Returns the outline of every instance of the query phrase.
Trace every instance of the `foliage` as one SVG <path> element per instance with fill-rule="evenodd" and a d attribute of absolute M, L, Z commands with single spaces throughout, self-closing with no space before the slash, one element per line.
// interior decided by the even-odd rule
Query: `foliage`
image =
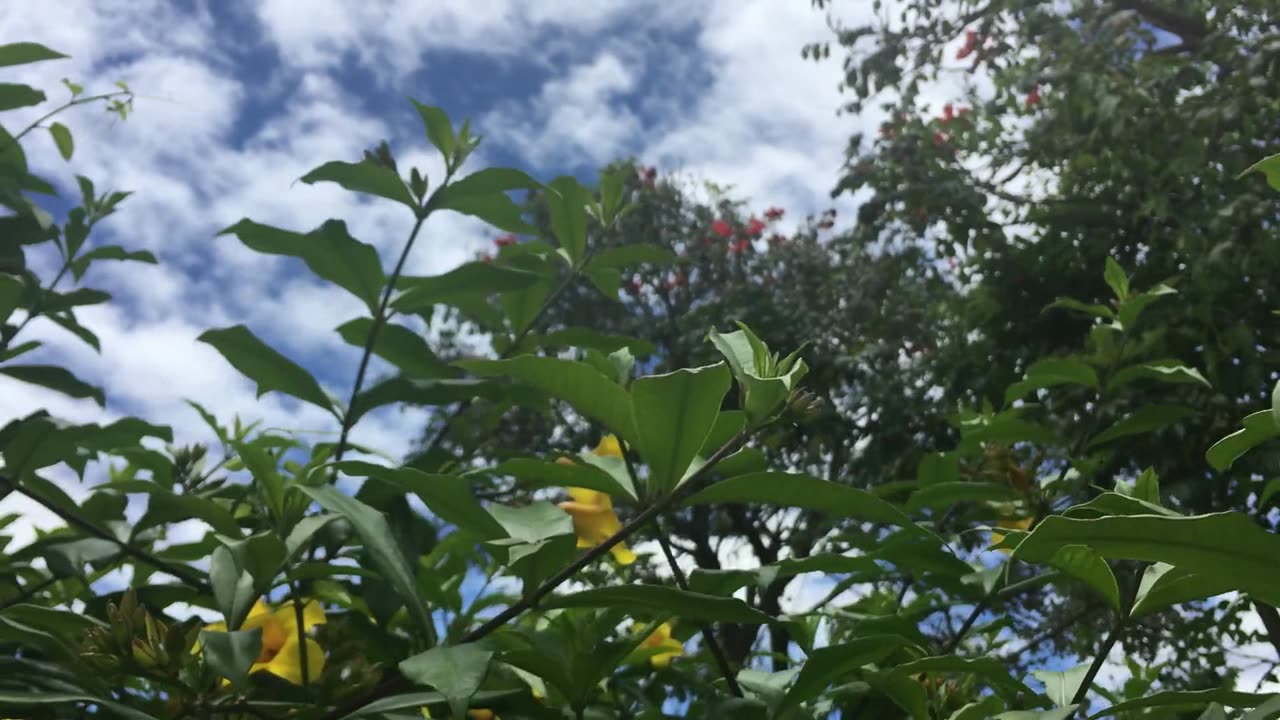
<path fill-rule="evenodd" d="M 243 324 L 211 329 L 200 337 L 259 388 L 330 412 L 338 441 L 310 445 L 290 433 L 203 414 L 220 447 L 178 446 L 170 429 L 138 418 L 78 426 L 41 411 L 0 428 L 0 487 L 44 506 L 67 524 L 0 556 L 0 707 L 8 716 L 135 718 L 655 718 L 678 708 L 687 716 L 748 718 L 865 717 L 960 718 L 1170 717 L 1189 708 L 1219 718 L 1225 706 L 1272 718 L 1280 699 L 1187 680 L 1177 685 L 1138 665 L 1122 689 L 1094 682 L 1114 645 L 1142 636 L 1184 641 L 1170 608 L 1235 591 L 1235 603 L 1280 603 L 1278 535 L 1243 511 L 1199 512 L 1162 491 L 1159 472 L 1112 461 L 1202 412 L 1172 393 L 1214 385 L 1208 374 L 1142 338 L 1163 328 L 1155 309 L 1184 299 L 1167 285 L 1142 282 L 1109 256 L 1094 268 L 1111 292 L 1105 304 L 1064 299 L 1055 314 L 1085 309 L 1098 317 L 1067 351 L 1036 357 L 992 400 L 951 417 L 954 446 L 923 456 L 913 479 L 893 486 L 849 483 L 846 466 L 858 450 L 836 435 L 860 398 L 862 375 L 837 373 L 846 337 L 791 337 L 763 301 L 735 306 L 711 291 L 685 292 L 695 272 L 752 278 L 733 258 L 703 267 L 690 255 L 666 292 L 640 284 L 681 253 L 619 241 L 622 223 L 644 219 L 646 191 L 613 170 L 590 189 L 571 177 L 543 183 L 514 168 L 466 169 L 479 138 L 438 108 L 414 106 L 446 169 L 433 183 L 415 167 L 405 176 L 385 142 L 357 162 L 328 161 L 303 177 L 395 203 L 415 222 L 394 260 L 354 237 L 340 218 L 305 233 L 242 220 L 222 233 L 258 252 L 287 255 L 364 303 L 368 313 L 336 328 L 363 356 L 345 401 Z M 68 271 L 78 281 L 97 260 L 155 260 L 120 248 L 86 247 L 90 230 L 125 198 L 81 180 L 82 202 L 58 224 L 30 195 L 57 191 L 28 170 L 21 140 L 61 110 L 82 103 L 74 85 L 72 101 L 15 135 L 0 133 L 0 201 L 8 210 L 2 244 L 0 372 L 56 393 L 103 402 L 104 393 L 60 367 L 21 363 L 40 343 L 21 339 L 29 323 L 47 319 L 94 343 L 73 308 L 109 299 L 93 289 L 57 290 Z M 1078 599 L 1107 631 L 1076 669 L 1020 672 L 1027 599 Z M 430 215 L 457 211 L 523 237 L 504 239 L 497 256 L 430 278 L 402 274 Z M 433 435 L 411 463 L 381 464 L 349 437 L 367 413 L 402 402 L 438 408 Z M 617 297 L 627 274 L 647 300 L 621 304 L 642 317 L 660 305 L 668 342 L 652 344 L 659 363 L 636 361 L 644 342 L 579 324 L 561 303 L 582 314 Z M 499 450 L 476 440 L 481 419 L 549 416 L 578 431 Z M 452 357 L 426 340 L 422 327 L 452 313 L 485 330 L 492 344 L 481 357 Z M 760 604 L 761 589 L 802 573 L 823 573 L 832 592 L 811 607 L 787 612 Z M 731 533 L 753 545 L 759 563 L 704 565 L 696 547 L 690 573 L 674 540 L 701 532 L 709 548 Z M 1208 453 L 1223 468 L 1278 434 L 1272 410 Z M 807 267 L 839 267 L 827 246 L 810 238 L 773 266 L 803 280 Z M 0 64 L 53 60 L 58 53 L 26 42 L 0 47 Z M 31 250 L 55 252 L 61 268 L 47 283 L 25 261 Z M 199 540 L 174 544 L 170 528 L 193 517 L 209 527 Z M 92 490 L 76 503 L 54 481 L 67 467 Z M 44 100 L 40 90 L 0 85 L 12 108 Z M 794 652 L 794 664 L 751 648 L 764 627 L 776 652 Z M 127 590 L 105 593 L 99 581 L 118 570 L 130 577 Z M 130 91 L 93 97 L 126 116 Z M 48 132 L 63 156 L 75 155 L 70 129 Z M 709 234 L 735 236 L 729 219 L 702 217 Z M 185 605 L 221 615 L 217 624 L 177 616 Z M 832 281 L 819 296 L 836 308 L 848 287 Z M 375 381 L 368 368 L 375 354 L 398 370 Z M 679 199 L 646 208 L 685 217 Z M 1213 665 L 1222 648 L 1183 650 Z M 125 520 L 130 502 L 146 504 L 140 521 Z M 746 221 L 747 243 L 764 225 Z M 830 392 L 819 405 L 807 386 Z"/>

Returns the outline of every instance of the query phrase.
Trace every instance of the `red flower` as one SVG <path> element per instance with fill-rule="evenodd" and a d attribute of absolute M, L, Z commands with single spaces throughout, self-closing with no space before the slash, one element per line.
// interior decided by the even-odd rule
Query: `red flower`
<path fill-rule="evenodd" d="M 482 262 L 487 263 L 492 263 L 492 256 L 487 253 L 483 253 L 480 258 Z"/>
<path fill-rule="evenodd" d="M 501 236 L 494 239 L 494 245 L 499 248 L 515 245 L 517 242 L 517 237 L 513 234 L 509 234 L 507 235 Z"/>
<path fill-rule="evenodd" d="M 657 168 L 653 167 L 638 166 L 637 173 L 643 187 L 652 189 L 655 185 Z"/>
<path fill-rule="evenodd" d="M 751 243 L 749 239 L 745 238 L 740 238 L 730 245 L 729 250 L 730 254 L 739 254 L 751 248 Z"/>
<path fill-rule="evenodd" d="M 727 238 L 733 233 L 730 224 L 722 220 L 715 220 L 711 226 L 711 231 L 722 238 Z"/>
<path fill-rule="evenodd" d="M 628 279 L 626 285 L 626 289 L 629 294 L 634 295 L 639 294 L 641 287 L 641 283 L 634 277 Z"/>
<path fill-rule="evenodd" d="M 947 140 L 946 136 L 940 132 L 935 132 L 933 138 L 934 144 L 939 146 L 944 144 Z"/>
<path fill-rule="evenodd" d="M 973 30 L 967 30 L 965 36 L 965 42 L 963 46 L 956 54 L 956 60 L 964 59 L 974 52 L 978 45 L 978 33 Z"/>
<path fill-rule="evenodd" d="M 1031 91 L 1026 96 L 1025 102 L 1027 107 L 1031 108 L 1039 104 L 1041 100 L 1041 97 L 1038 85 L 1033 87 Z"/>
<path fill-rule="evenodd" d="M 771 221 L 775 221 L 783 217 L 784 213 L 784 209 L 774 206 L 766 210 L 764 214 L 767 220 Z"/>
<path fill-rule="evenodd" d="M 949 123 L 951 121 L 955 118 L 955 113 L 953 105 L 950 103 L 944 104 L 942 119 L 943 124 Z"/>
<path fill-rule="evenodd" d="M 754 237 L 760 235 L 766 226 L 765 223 L 754 217 L 751 217 L 748 223 L 747 230 L 747 234 Z"/>

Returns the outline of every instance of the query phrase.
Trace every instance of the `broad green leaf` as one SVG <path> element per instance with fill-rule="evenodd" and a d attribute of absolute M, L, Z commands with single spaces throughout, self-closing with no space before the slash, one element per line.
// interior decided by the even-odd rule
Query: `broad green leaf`
<path fill-rule="evenodd" d="M 997 693 L 1010 700 L 1023 695 L 1032 695 L 1032 690 L 1012 676 L 1005 661 L 992 657 L 965 658 L 954 655 L 941 655 L 921 658 L 898 665 L 892 669 L 892 673 L 908 677 L 924 672 L 957 673 L 971 674 L 983 678 Z"/>
<path fill-rule="evenodd" d="M 1239 174 L 1236 179 L 1240 179 L 1251 173 L 1258 172 L 1263 173 L 1269 185 L 1275 190 L 1280 191 L 1280 153 L 1267 157 L 1257 162 Z"/>
<path fill-rule="evenodd" d="M 1257 445 L 1280 435 L 1280 425 L 1275 420 L 1270 409 L 1249 414 L 1243 421 L 1243 428 L 1221 439 L 1206 451 L 1206 459 L 1213 468 L 1220 471 L 1229 469 L 1236 460 Z"/>
<path fill-rule="evenodd" d="M 542 187 L 540 183 L 521 171 L 508 168 L 487 168 L 471 174 L 437 190 L 428 204 L 428 210 L 449 210 L 476 217 L 498 228 L 512 232 L 536 234 L 538 230 L 523 219 L 523 211 L 506 193 L 510 191 L 520 189 L 532 190 Z"/>
<path fill-rule="evenodd" d="M 1060 308 L 1079 311 L 1107 320 L 1114 319 L 1114 313 L 1112 309 L 1106 305 L 1100 304 L 1089 304 L 1072 298 L 1064 297 L 1059 297 L 1043 309 L 1046 311 L 1050 309 Z"/>
<path fill-rule="evenodd" d="M 1280 381 L 1277 381 L 1277 383 L 1273 389 L 1272 398 L 1272 406 L 1271 410 L 1272 418 L 1278 428 L 1280 428 Z"/>
<path fill-rule="evenodd" d="M 891 671 L 868 675 L 867 682 L 873 689 L 889 698 L 909 715 L 914 720 L 929 720 L 929 699 L 926 691 L 919 681 L 911 677 Z"/>
<path fill-rule="evenodd" d="M 912 494 L 906 505 L 907 511 L 914 513 L 926 508 L 936 510 L 948 508 L 963 502 L 1007 502 L 1015 499 L 1015 493 L 1009 485 L 987 482 L 951 481 L 926 485 Z"/>
<path fill-rule="evenodd" d="M 411 99 L 422 121 L 426 135 L 433 146 L 442 154 L 447 164 L 451 163 L 454 154 L 455 144 L 454 133 L 450 119 L 446 111 L 438 107 L 427 106 Z"/>
<path fill-rule="evenodd" d="M 64 160 L 70 160 L 74 151 L 74 141 L 70 130 L 64 125 L 57 122 L 52 122 L 48 129 L 51 136 L 60 154 Z"/>
<path fill-rule="evenodd" d="M 779 412 L 790 394 L 807 372 L 807 367 L 801 360 L 783 374 L 778 374 L 778 368 L 766 367 L 772 363 L 769 349 L 743 324 L 741 330 L 726 334 L 722 334 L 712 329 L 707 338 L 724 357 L 738 382 L 744 398 L 742 405 L 753 427 L 763 424 Z"/>
<path fill-rule="evenodd" d="M 91 250 L 79 256 L 71 265 L 73 276 L 77 281 L 83 276 L 93 262 L 100 260 L 109 260 L 143 262 L 149 264 L 159 264 L 156 258 L 150 251 L 127 251 L 121 246 L 103 246 Z"/>
<path fill-rule="evenodd" d="M 344 516 L 360 536 L 375 567 L 402 599 L 410 615 L 418 624 L 420 629 L 426 637 L 434 636 L 433 622 L 418 592 L 413 566 L 405 556 L 396 542 L 385 515 L 366 504 L 337 490 L 330 485 L 311 487 L 299 485 L 297 488 L 308 495 L 326 510 Z"/>
<path fill-rule="evenodd" d="M 545 608 L 566 608 L 579 607 L 610 608 L 649 617 L 666 617 L 675 616 L 683 619 L 757 624 L 774 622 L 773 618 L 752 608 L 741 600 L 691 592 L 658 585 L 637 585 L 633 584 L 590 589 L 567 595 L 553 596 L 540 605 Z"/>
<path fill-rule="evenodd" d="M 158 720 L 153 716 L 117 702 L 92 695 L 78 692 L 52 692 L 42 689 L 30 692 L 4 689 L 0 689 L 0 706 L 6 709 L 30 707 L 45 705 L 60 705 L 78 703 L 98 706 L 111 715 L 126 720 Z"/>
<path fill-rule="evenodd" d="M 899 635 L 873 635 L 855 639 L 850 642 L 827 646 L 815 650 L 808 656 L 794 682 L 783 698 L 777 711 L 782 712 L 814 698 L 834 682 L 846 680 L 855 671 L 869 664 L 880 662 L 896 651 L 910 643 Z"/>
<path fill-rule="evenodd" d="M 516 458 L 501 463 L 486 472 L 496 475 L 507 475 L 532 488 L 551 487 L 580 487 L 603 492 L 615 498 L 633 501 L 638 499 L 624 468 L 620 478 L 598 467 L 584 463 L 565 464 L 530 458 Z"/>
<path fill-rule="evenodd" d="M 1005 706 L 997 696 L 989 695 L 976 702 L 967 704 L 949 716 L 948 720 L 987 720 L 1002 710 Z"/>
<path fill-rule="evenodd" d="M 1245 514 L 1226 512 L 1192 517 L 1173 517 L 1149 515 L 1076 519 L 1053 515 L 1046 518 L 1018 545 L 1015 555 L 1030 562 L 1047 562 L 1060 547 L 1067 545 L 1086 545 L 1105 558 L 1167 563 L 1197 574 L 1210 583 L 1228 582 L 1231 588 L 1250 593 L 1256 599 L 1273 605 L 1280 604 L 1280 573 L 1276 573 L 1276 558 L 1280 557 L 1280 537 L 1264 530 Z"/>
<path fill-rule="evenodd" d="M 1109 256 L 1106 260 L 1104 275 L 1104 279 L 1109 287 L 1110 287 L 1120 302 L 1124 301 L 1128 298 L 1130 289 L 1128 277 L 1122 267 L 1117 263 L 1115 259 Z"/>
<path fill-rule="evenodd" d="M 625 188 L 621 172 L 605 172 L 600 175 L 599 186 L 601 216 L 600 221 L 606 226 L 612 223 L 618 216 L 623 207 L 623 196 Z"/>
<path fill-rule="evenodd" d="M 586 268 L 625 268 L 643 264 L 660 265 L 668 265 L 674 262 L 676 258 L 675 253 L 668 248 L 650 243 L 629 243 L 622 245 L 603 249 L 593 255 Z"/>
<path fill-rule="evenodd" d="M 576 267 L 580 264 L 586 252 L 586 206 L 590 199 L 590 194 L 573 176 L 562 176 L 551 182 L 549 187 L 556 192 L 545 197 L 550 216 L 550 222 L 553 233 L 566 253 L 571 264 Z"/>
<path fill-rule="evenodd" d="M 471 481 L 463 476 L 427 473 L 410 467 L 393 468 L 360 461 L 345 461 L 335 466 L 342 472 L 355 477 L 365 477 L 389 484 L 403 492 L 416 494 L 431 511 L 444 520 L 483 539 L 502 537 L 504 533 L 501 527 L 480 504 L 473 494 Z"/>
<path fill-rule="evenodd" d="M 111 491 L 122 493 L 142 493 L 150 496 L 147 511 L 134 527 L 135 533 L 158 525 L 192 519 L 199 519 L 207 523 L 217 532 L 227 536 L 238 537 L 241 533 L 240 526 L 231 512 L 213 500 L 193 494 L 176 494 L 164 486 L 155 482 L 142 480 L 128 480 L 104 486 Z"/>
<path fill-rule="evenodd" d="M 212 553 L 209 575 L 210 582 L 216 604 L 223 615 L 228 629 L 238 629 L 257 599 L 252 576 L 240 567 L 230 549 L 221 545 Z"/>
<path fill-rule="evenodd" d="M 92 398 L 100 407 L 105 407 L 105 396 L 102 390 L 81 380 L 63 367 L 48 365 L 7 365 L 0 368 L 0 374 L 6 375 L 20 381 L 50 389 L 75 398 Z"/>
<path fill-rule="evenodd" d="M 469 401 L 476 398 L 502 399 L 507 397 L 506 389 L 496 383 L 467 378 L 451 379 L 415 379 L 397 375 L 384 379 L 361 391 L 347 412 L 348 421 L 353 423 L 370 411 L 386 405 L 400 403 L 425 406 L 442 405 Z"/>
<path fill-rule="evenodd" d="M 1164 563 L 1157 562 L 1146 568 L 1140 583 L 1130 615 L 1136 617 L 1161 610 L 1174 605 L 1215 596 L 1232 590 L 1235 583 L 1226 578 L 1207 579 L 1194 572 Z"/>
<path fill-rule="evenodd" d="M 1158 360 L 1124 368 L 1115 373 L 1107 383 L 1107 390 L 1110 391 L 1136 380 L 1147 379 L 1165 383 L 1184 384 L 1198 384 L 1208 387 L 1212 387 L 1199 371 L 1182 364 L 1175 360 Z"/>
<path fill-rule="evenodd" d="M 898 525 L 917 535 L 932 537 L 927 531 L 917 525 L 897 507 L 857 488 L 825 481 L 808 475 L 771 471 L 766 471 L 729 478 L 716 483 L 694 495 L 685 502 L 686 506 L 717 503 L 755 503 L 802 508 L 841 517 Z"/>
<path fill-rule="evenodd" d="M 527 332 L 540 315 L 555 286 L 557 269 L 556 265 L 549 259 L 531 255 L 521 255 L 510 259 L 512 265 L 537 276 L 538 280 L 525 288 L 503 293 L 500 299 L 512 336 L 518 336 Z"/>
<path fill-rule="evenodd" d="M 471 644 L 457 646 L 444 646 L 436 647 L 401 661 L 398 666 L 405 677 L 417 684 L 433 687 L 447 698 L 453 718 L 466 718 L 469 701 L 483 683 L 487 675 L 493 652 Z"/>
<path fill-rule="evenodd" d="M 603 353 L 612 353 L 620 349 L 628 349 L 633 356 L 641 357 L 654 354 L 657 350 L 656 346 L 648 340 L 626 336 L 600 333 L 586 328 L 571 327 L 555 331 L 541 336 L 536 342 L 543 347 L 565 346 L 597 350 Z"/>
<path fill-rule="evenodd" d="M 930 453 L 923 458 L 917 468 L 917 484 L 922 488 L 936 484 L 956 482 L 960 480 L 959 471 L 959 456 L 954 453 Z"/>
<path fill-rule="evenodd" d="M 312 375 L 306 370 L 263 342 L 242 324 L 226 328 L 206 331 L 196 339 L 214 347 L 238 371 L 256 383 L 258 398 L 270 391 L 279 391 L 333 412 L 333 404 Z"/>
<path fill-rule="evenodd" d="M 755 569 L 725 570 L 709 570 L 695 568 L 689 577 L 690 589 L 704 594 L 721 595 L 731 595 L 739 588 L 753 585 L 764 587 L 776 580 L 810 572 L 820 572 L 830 574 L 865 573 L 879 573 L 882 569 L 872 555 L 856 556 L 822 553 L 803 558 L 789 559 Z"/>
<path fill-rule="evenodd" d="M 1083 582 L 1100 595 L 1113 610 L 1120 611 L 1119 589 L 1113 573 L 1105 561 L 1089 547 L 1081 545 L 1065 545 L 1054 552 L 1046 563 Z"/>
<path fill-rule="evenodd" d="M 10 275 L 0 274 L 0 323 L 4 323 L 19 306 L 26 286 L 19 277 Z"/>
<path fill-rule="evenodd" d="M 1092 448 L 1123 437 L 1153 432 L 1173 424 L 1197 413 L 1190 408 L 1179 405 L 1154 405 L 1140 408 L 1089 440 L 1087 447 Z"/>
<path fill-rule="evenodd" d="M 388 321 L 380 327 L 373 348 L 373 353 L 395 366 L 407 376 L 418 378 L 456 377 L 457 372 L 437 357 L 425 339 L 408 328 Z M 337 328 L 337 332 L 348 344 L 358 347 L 365 347 L 374 324 L 373 318 L 361 317 L 347 322 Z"/>
<path fill-rule="evenodd" d="M 648 486 L 653 496 L 661 496 L 675 488 L 702 447 L 717 420 L 722 402 L 731 382 L 730 370 L 723 364 L 692 369 L 684 369 L 662 375 L 641 377 L 633 382 L 630 393 L 637 449 L 649 467 Z"/>
<path fill-rule="evenodd" d="M 416 692 L 393 695 L 371 703 L 341 718 L 340 720 L 354 720 L 358 718 L 373 716 L 380 718 L 402 717 L 391 713 L 396 710 L 410 710 L 414 719 L 421 717 L 420 708 L 425 706 L 448 705 L 444 695 L 437 692 Z M 503 690 L 499 691 L 479 691 L 472 696 L 472 703 L 479 707 L 488 707 L 527 693 L 527 690 Z"/>
<path fill-rule="evenodd" d="M 1068 706 L 1072 701 L 1087 673 L 1090 663 L 1083 663 L 1067 670 L 1061 671 L 1035 670 L 1030 674 L 1045 685 L 1045 693 L 1054 704 L 1060 707 Z"/>
<path fill-rule="evenodd" d="M 315 534 L 340 517 L 335 514 L 322 514 L 302 518 L 293 528 L 285 540 L 286 554 L 286 562 L 293 562 L 301 552 L 307 548 Z"/>
<path fill-rule="evenodd" d="M 579 412 L 603 424 L 609 430 L 625 440 L 635 439 L 636 431 L 632 416 L 631 399 L 625 390 L 592 366 L 582 362 L 524 355 L 505 360 L 470 360 L 454 364 L 481 377 L 504 375 L 511 377 L 569 403 Z"/>
<path fill-rule="evenodd" d="M 392 301 L 392 307 L 399 312 L 406 313 L 422 312 L 437 304 L 447 304 L 469 298 L 486 297 L 490 295 L 526 288 L 542 279 L 540 275 L 516 268 L 480 262 L 467 263 L 439 276 L 402 278 L 396 286 L 404 291 Z"/>
<path fill-rule="evenodd" d="M 46 100 L 45 94 L 41 91 L 26 85 L 7 83 L 0 83 L 0 111 L 6 111 L 39 104 Z"/>
<path fill-rule="evenodd" d="M 418 213 L 418 206 L 409 189 L 394 170 L 382 164 L 367 159 L 356 163 L 333 161 L 324 164 L 312 170 L 299 179 L 303 182 L 309 184 L 320 182 L 333 182 L 350 191 L 378 196 L 401 203 Z"/>
<path fill-rule="evenodd" d="M 274 531 L 268 530 L 245 537 L 227 537 L 219 535 L 218 539 L 232 552 L 238 566 L 253 578 L 255 595 L 264 595 L 272 586 L 272 582 L 284 563 L 287 551 L 285 544 Z"/>
<path fill-rule="evenodd" d="M 233 234 L 249 248 L 262 253 L 291 256 L 302 259 L 317 276 L 344 288 L 363 301 L 371 313 L 376 312 L 386 280 L 377 251 L 373 246 L 359 241 L 350 235 L 344 222 L 339 220 L 328 220 L 317 229 L 304 235 L 243 219 L 222 231 L 218 235 Z"/>
<path fill-rule="evenodd" d="M 1006 405 L 1023 398 L 1028 394 L 1037 390 L 1065 384 L 1076 384 L 1096 389 L 1098 385 L 1097 373 L 1091 365 L 1079 358 L 1066 357 L 1045 359 L 1032 364 L 1027 370 L 1023 380 L 1010 386 L 1006 391 L 1005 400 Z"/>
<path fill-rule="evenodd" d="M 509 538 L 528 543 L 535 543 L 551 537 L 574 533 L 571 515 L 547 501 L 538 501 L 526 506 L 515 507 L 493 504 L 487 510 L 503 528 Z"/>
<path fill-rule="evenodd" d="M 1177 512 L 1151 503 L 1136 497 L 1129 496 L 1114 492 L 1108 492 L 1101 494 L 1089 501 L 1067 509 L 1063 514 L 1069 517 L 1093 517 L 1115 515 L 1166 515 L 1172 517 L 1182 517 Z"/>
<path fill-rule="evenodd" d="M 0 45 L 0 66 L 11 66 L 70 57 L 43 45 L 32 42 L 18 42 Z"/>
<path fill-rule="evenodd" d="M 1273 694 L 1257 694 L 1236 691 L 1224 688 L 1206 690 L 1190 691 L 1166 691 L 1139 698 L 1124 701 L 1089 716 L 1091 720 L 1115 715 L 1121 712 L 1129 712 L 1140 709 L 1156 707 L 1183 710 L 1195 709 L 1213 703 L 1236 708 L 1253 708 L 1280 696 Z"/>
<path fill-rule="evenodd" d="M 1068 720 L 1076 714 L 1077 704 L 1048 710 L 1020 710 L 1004 712 L 994 716 L 993 720 Z"/>
<path fill-rule="evenodd" d="M 1136 326 L 1138 317 L 1147 306 L 1165 296 L 1178 292 L 1171 287 L 1161 284 L 1145 292 L 1132 295 L 1119 305 L 1118 319 L 1121 326 L 1126 329 L 1131 329 Z"/>
<path fill-rule="evenodd" d="M 200 633 L 200 650 L 207 664 L 222 678 L 226 678 L 238 689 L 242 688 L 247 678 L 249 671 L 261 652 L 262 627 L 246 631 L 221 632 L 204 630 Z"/>
<path fill-rule="evenodd" d="M 1280 717 L 1280 696 L 1274 695 L 1257 707 L 1244 715 L 1240 720 L 1275 720 L 1275 718 Z"/>

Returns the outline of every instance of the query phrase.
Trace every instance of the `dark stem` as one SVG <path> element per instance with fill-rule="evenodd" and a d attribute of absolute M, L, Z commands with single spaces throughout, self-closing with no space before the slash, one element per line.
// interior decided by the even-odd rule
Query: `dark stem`
<path fill-rule="evenodd" d="M 298 639 L 298 647 L 302 684 L 304 688 L 309 687 L 310 679 L 308 663 L 308 654 L 306 650 L 306 632 L 304 618 L 304 609 L 299 586 L 292 576 L 292 572 L 286 571 L 294 607 L 294 614 Z"/>
<path fill-rule="evenodd" d="M 704 622 L 700 624 L 700 629 L 704 642 L 711 653 L 731 693 L 736 697 L 743 697 L 743 693 L 737 682 L 731 667 L 714 633 L 714 629 L 710 623 Z M 677 562 L 670 545 L 662 532 L 660 520 L 655 519 L 655 528 L 659 544 L 663 551 L 677 584 L 682 590 L 689 591 L 689 585 L 686 577 Z"/>
<path fill-rule="evenodd" d="M 10 478 L 0 476 L 0 481 L 44 507 L 72 526 L 115 545 L 125 554 L 131 556 L 175 577 L 190 585 L 203 591 L 209 591 L 209 585 L 196 574 L 194 570 L 185 566 L 170 564 L 141 549 L 122 541 L 113 534 L 80 516 L 76 513 L 50 502 L 29 488 L 20 486 Z"/>
<path fill-rule="evenodd" d="M 698 490 L 715 466 L 726 457 L 736 451 L 748 434 L 741 432 L 707 459 L 706 463 L 694 473 L 677 489 L 665 497 L 661 498 L 630 520 L 616 533 L 598 545 L 589 549 L 555 575 L 498 614 L 462 637 L 456 644 L 472 643 L 486 637 L 526 611 L 535 607 L 547 596 L 585 567 L 599 559 L 617 545 L 685 498 Z M 379 699 L 402 691 L 410 685 L 403 676 L 397 674 L 381 683 L 371 691 L 340 706 L 321 716 L 319 720 L 336 720 L 352 713 Z"/>
<path fill-rule="evenodd" d="M 943 650 L 943 654 L 950 654 L 957 649 L 976 622 L 978 618 L 987 608 L 996 596 L 997 591 L 993 590 L 976 603 L 973 609 Z"/>
<path fill-rule="evenodd" d="M 52 576 L 37 583 L 26 587 L 16 596 L 0 604 L 0 611 L 24 602 L 47 589 L 61 580 Z"/>
<path fill-rule="evenodd" d="M 1122 635 L 1125 625 L 1123 615 L 1117 619 L 1115 624 L 1103 643 L 1087 671 L 1085 676 L 1071 701 L 1074 704 L 1082 704 L 1096 676 L 1108 657 L 1111 650 Z"/>

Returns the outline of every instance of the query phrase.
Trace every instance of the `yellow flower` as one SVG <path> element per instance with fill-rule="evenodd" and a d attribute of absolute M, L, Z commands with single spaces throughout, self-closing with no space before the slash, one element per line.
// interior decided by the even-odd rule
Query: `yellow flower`
<path fill-rule="evenodd" d="M 468 711 L 468 717 L 472 720 L 501 720 L 492 710 L 486 709 L 473 709 Z M 427 707 L 420 708 L 423 717 L 428 719 L 432 717 Z"/>
<path fill-rule="evenodd" d="M 1018 519 L 1002 519 L 998 521 L 997 526 L 1004 529 L 1021 530 L 1029 530 L 1035 521 L 1035 517 L 1027 517 Z M 993 530 L 991 534 L 991 544 L 996 545 L 1002 542 L 1006 533 L 998 532 Z M 1000 552 L 1008 555 L 1012 552 L 1010 548 L 1000 548 Z"/>
<path fill-rule="evenodd" d="M 619 531 L 622 525 L 613 508 L 611 499 L 608 494 L 586 488 L 569 487 L 570 500 L 558 505 L 572 516 L 579 549 L 597 546 Z M 620 443 L 614 435 L 604 436 L 594 451 L 597 456 L 622 458 Z M 626 565 L 634 563 L 637 557 L 623 542 L 612 547 L 610 551 L 617 562 Z M 572 464 L 567 458 L 562 458 L 556 462 Z"/>
<path fill-rule="evenodd" d="M 668 667 L 673 659 L 684 654 L 683 643 L 672 637 L 672 627 L 670 623 L 663 623 L 656 629 L 641 643 L 640 648 L 647 650 L 661 650 L 649 657 L 650 664 L 655 668 L 660 669 Z"/>
<path fill-rule="evenodd" d="M 264 601 L 259 600 L 251 610 L 239 629 L 246 630 L 262 628 L 260 655 L 250 669 L 250 673 L 265 671 L 282 678 L 296 685 L 302 685 L 301 653 L 299 646 L 299 634 L 294 606 L 291 602 L 273 611 Z M 310 638 L 305 638 L 305 648 L 309 679 L 314 680 L 323 670 L 325 660 L 323 650 L 317 642 Z M 311 600 L 303 604 L 303 634 L 315 626 L 327 622 L 323 610 L 318 602 Z M 205 630 L 226 632 L 226 626 L 222 621 L 205 626 Z"/>

